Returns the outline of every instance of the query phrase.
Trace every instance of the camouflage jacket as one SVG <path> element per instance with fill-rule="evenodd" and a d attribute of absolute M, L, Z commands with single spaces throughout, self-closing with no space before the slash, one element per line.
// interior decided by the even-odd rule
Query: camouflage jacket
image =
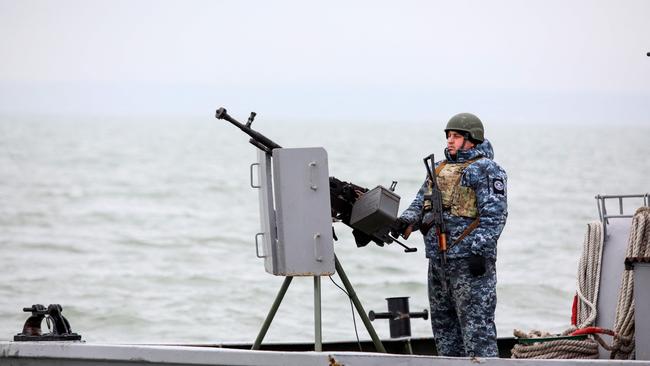
<path fill-rule="evenodd" d="M 497 241 L 505 225 L 507 216 L 507 174 L 493 159 L 494 154 L 490 141 L 486 140 L 470 150 L 459 151 L 454 160 L 450 155 L 447 149 L 444 149 L 448 164 L 461 164 L 469 160 L 483 156 L 484 158 L 476 161 L 469 165 L 464 171 L 459 185 L 472 188 L 476 195 L 479 224 L 470 234 L 457 243 L 452 245 L 474 219 L 466 217 L 452 215 L 449 209 L 444 210 L 443 215 L 447 227 L 448 259 L 469 257 L 473 253 L 489 258 L 496 258 L 497 250 Z M 418 229 L 422 218 L 423 197 L 427 188 L 426 179 L 413 201 L 400 217 Z M 438 247 L 438 242 L 435 229 L 431 229 L 424 238 L 426 249 L 426 256 L 430 258 L 437 258 L 439 254 Z"/>

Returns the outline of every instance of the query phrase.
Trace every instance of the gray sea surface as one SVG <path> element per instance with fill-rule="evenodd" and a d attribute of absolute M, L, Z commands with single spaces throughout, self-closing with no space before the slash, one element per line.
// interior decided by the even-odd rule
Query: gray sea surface
<path fill-rule="evenodd" d="M 210 117 L 186 119 L 10 117 L 0 117 L 0 339 L 7 340 L 20 331 L 27 315 L 21 308 L 35 304 L 61 303 L 74 331 L 88 341 L 119 343 L 141 342 L 190 343 L 253 342 L 284 278 L 265 273 L 262 260 L 255 257 L 254 234 L 259 231 L 257 192 L 249 187 L 249 165 L 256 160 L 256 150 L 236 127 Z M 511 336 L 514 328 L 562 331 L 569 325 L 578 262 L 587 222 L 598 219 L 594 195 L 650 192 L 650 127 L 573 126 L 556 121 L 555 126 L 489 126 L 486 134 L 495 147 L 495 160 L 508 171 L 509 219 L 498 245 L 498 291 L 497 324 L 499 336 Z M 286 123 L 259 119 L 252 125 L 284 147 L 322 146 L 328 151 L 330 175 L 368 187 L 399 181 L 396 191 L 402 198 L 400 212 L 409 205 L 426 174 L 421 159 L 432 152 L 441 158 L 444 145 L 443 123 L 371 122 L 330 123 L 315 121 Z M 338 240 L 334 247 L 366 310 L 385 311 L 387 297 L 410 296 L 412 312 L 428 308 L 425 260 L 419 233 L 406 242 L 420 249 L 407 255 L 397 245 L 356 248 L 349 228 L 335 223 Z M 313 341 L 313 281 L 310 277 L 294 279 L 265 340 L 270 341 Z M 322 278 L 323 340 L 355 340 L 355 332 L 349 299 L 327 278 Z M 413 336 L 431 336 L 429 321 L 413 319 Z M 387 321 L 374 321 L 380 337 L 389 337 Z M 370 338 L 357 316 L 359 337 Z"/>

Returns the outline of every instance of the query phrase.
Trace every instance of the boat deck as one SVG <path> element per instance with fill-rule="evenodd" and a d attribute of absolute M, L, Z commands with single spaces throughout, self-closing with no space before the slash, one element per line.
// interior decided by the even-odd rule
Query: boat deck
<path fill-rule="evenodd" d="M 349 352 L 327 351 L 322 352 L 304 351 L 298 352 L 262 350 L 256 351 L 228 348 L 223 347 L 158 345 L 112 345 L 77 342 L 0 342 L 0 364 L 13 366 L 42 365 L 85 365 L 96 366 L 119 365 L 127 366 L 136 365 L 223 365 L 242 366 L 246 365 L 325 366 L 339 366 L 400 365 L 407 366 L 470 365 L 480 364 L 488 366 L 519 365 L 553 365 L 580 366 L 589 364 L 616 365 L 650 365 L 650 361 L 596 360 L 533 360 L 490 358 L 457 358 L 417 355 L 385 354 L 366 352 Z"/>

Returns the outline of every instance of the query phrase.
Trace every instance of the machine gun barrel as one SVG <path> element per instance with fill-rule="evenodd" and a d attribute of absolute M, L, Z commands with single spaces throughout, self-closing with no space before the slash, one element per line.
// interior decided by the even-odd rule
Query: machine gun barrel
<path fill-rule="evenodd" d="M 215 116 L 218 119 L 223 119 L 229 122 L 237 127 L 245 133 L 251 137 L 251 143 L 257 147 L 265 151 L 270 153 L 273 149 L 278 148 L 282 147 L 262 134 L 252 129 L 250 126 L 254 117 L 254 114 L 252 114 L 248 124 L 244 125 L 232 117 L 228 114 L 226 108 L 220 107 L 222 108 L 217 109 Z"/>

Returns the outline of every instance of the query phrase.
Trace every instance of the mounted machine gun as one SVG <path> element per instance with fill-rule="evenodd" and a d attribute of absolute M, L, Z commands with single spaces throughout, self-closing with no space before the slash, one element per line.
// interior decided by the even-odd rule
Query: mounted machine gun
<path fill-rule="evenodd" d="M 329 177 L 331 216 L 333 220 L 339 221 L 352 228 L 356 246 L 361 247 L 367 245 L 371 240 L 380 246 L 394 242 L 405 248 L 405 252 L 414 252 L 418 249 L 409 247 L 390 235 L 391 229 L 396 223 L 400 197 L 394 193 L 395 181 L 388 190 L 380 185 L 371 190 L 353 183 L 340 180 L 334 177 Z M 246 124 L 242 124 L 228 114 L 224 107 L 217 109 L 215 117 L 229 122 L 251 137 L 249 142 L 262 151 L 270 155 L 274 149 L 282 148 L 281 146 L 257 131 L 253 130 L 251 126 L 256 116 L 256 112 L 251 112 Z"/>

